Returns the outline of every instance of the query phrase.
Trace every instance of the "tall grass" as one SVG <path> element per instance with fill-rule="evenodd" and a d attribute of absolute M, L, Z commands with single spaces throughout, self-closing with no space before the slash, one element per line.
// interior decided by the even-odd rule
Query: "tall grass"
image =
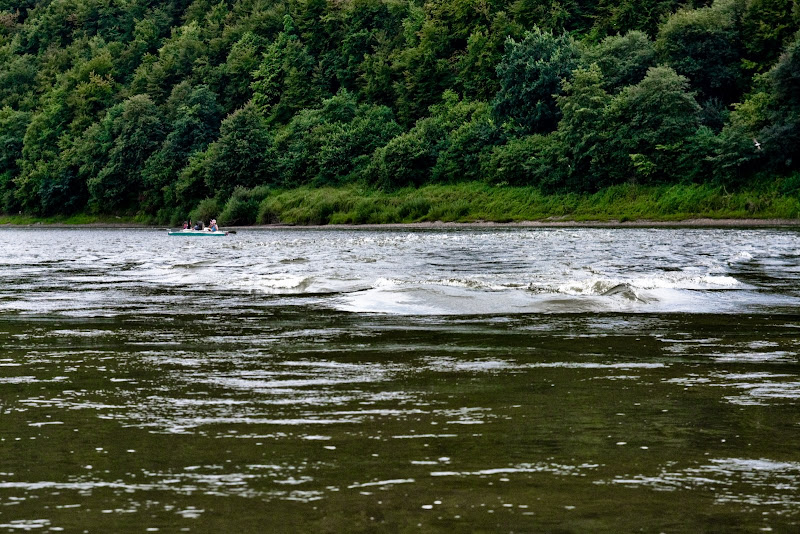
<path fill-rule="evenodd" d="M 118 225 L 123 226 L 140 225 L 144 226 L 150 223 L 149 218 L 125 214 L 121 216 L 109 215 L 102 215 L 78 213 L 70 215 L 60 215 L 48 217 L 39 217 L 27 215 L 0 215 L 0 225 L 17 225 L 21 226 L 38 224 L 47 225 L 104 225 L 111 226 Z"/>
<path fill-rule="evenodd" d="M 288 190 L 278 190 L 261 187 L 249 190 L 238 189 L 225 203 L 211 198 L 203 201 L 191 212 L 192 218 L 206 220 L 217 217 L 222 225 L 276 224 L 307 225 L 412 223 L 417 222 L 508 222 L 554 220 L 575 221 L 632 221 L 636 220 L 675 221 L 696 218 L 729 219 L 800 219 L 800 190 L 794 188 L 789 192 L 779 183 L 766 187 L 729 193 L 723 188 L 710 185 L 687 185 L 653 186 L 619 185 L 591 194 L 566 193 L 546 195 L 531 187 L 493 186 L 479 181 L 457 184 L 431 185 L 388 192 L 358 185 L 318 188 L 304 187 Z M 0 224 L 58 223 L 63 224 L 152 224 L 160 221 L 128 215 L 121 217 L 78 214 L 68 217 L 37 218 L 20 215 L 0 218 Z"/>
<path fill-rule="evenodd" d="M 303 188 L 273 192 L 261 202 L 257 222 L 261 224 L 366 224 L 432 222 L 474 222 L 478 221 L 509 222 L 529 220 L 621 221 L 642 220 L 675 221 L 694 218 L 771 218 L 792 219 L 800 217 L 800 199 L 795 195 L 782 195 L 776 190 L 727 193 L 723 188 L 707 185 L 637 186 L 633 185 L 614 186 L 593 194 L 561 194 L 545 195 L 535 188 L 523 187 L 500 187 L 474 182 L 448 185 L 432 185 L 389 192 L 354 186 L 338 188 Z"/>

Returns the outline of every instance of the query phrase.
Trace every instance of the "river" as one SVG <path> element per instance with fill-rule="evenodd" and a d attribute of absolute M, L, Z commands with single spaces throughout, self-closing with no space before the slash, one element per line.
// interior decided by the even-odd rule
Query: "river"
<path fill-rule="evenodd" d="M 713 532 L 799 531 L 800 519 L 800 232 L 791 229 L 465 228 L 435 229 L 245 229 L 224 238 L 173 237 L 154 229 L 0 229 L 0 530 L 52 532 Z"/>

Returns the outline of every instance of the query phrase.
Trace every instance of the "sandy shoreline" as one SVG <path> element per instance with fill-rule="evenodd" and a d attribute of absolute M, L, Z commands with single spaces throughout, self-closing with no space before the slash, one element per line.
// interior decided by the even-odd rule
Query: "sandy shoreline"
<path fill-rule="evenodd" d="M 502 228 L 548 228 L 552 227 L 595 228 L 721 228 L 800 227 L 800 219 L 725 219 L 696 218 L 674 221 L 642 220 L 620 221 L 601 221 L 547 220 L 508 222 L 479 221 L 473 222 L 427 222 L 409 223 L 317 225 L 285 225 L 281 224 L 225 227 L 226 230 L 310 229 L 398 229 L 481 228 L 493 227 Z M 0 228 L 64 228 L 155 229 L 161 230 L 167 227 L 159 225 L 147 225 L 131 223 L 94 223 L 80 224 L 46 223 L 39 222 L 30 224 L 0 224 Z"/>

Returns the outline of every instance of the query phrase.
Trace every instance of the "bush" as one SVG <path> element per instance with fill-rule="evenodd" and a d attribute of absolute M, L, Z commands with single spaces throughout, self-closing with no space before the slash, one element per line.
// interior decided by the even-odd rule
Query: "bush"
<path fill-rule="evenodd" d="M 554 140 L 553 136 L 530 135 L 517 138 L 510 138 L 505 145 L 496 146 L 483 163 L 483 169 L 489 183 L 498 184 L 509 184 L 515 186 L 533 185 L 549 187 L 560 182 L 561 176 L 558 171 Z"/>
<path fill-rule="evenodd" d="M 235 195 L 228 200 L 219 218 L 219 224 L 227 226 L 242 225 L 251 225 L 255 223 L 258 218 L 259 208 L 259 204 L 256 200 L 244 198 Z"/>
<path fill-rule="evenodd" d="M 216 199 L 210 198 L 206 198 L 199 203 L 195 209 L 191 211 L 189 216 L 192 221 L 196 221 L 198 220 L 208 223 L 212 218 L 216 218 L 219 211 L 219 207 Z"/>
<path fill-rule="evenodd" d="M 779 186 L 779 190 L 782 195 L 796 195 L 800 194 L 800 173 L 794 173 L 783 180 Z"/>
<path fill-rule="evenodd" d="M 281 222 L 281 204 L 275 197 L 268 197 L 261 201 L 258 208 L 258 211 L 256 220 L 258 224 L 276 224 Z"/>

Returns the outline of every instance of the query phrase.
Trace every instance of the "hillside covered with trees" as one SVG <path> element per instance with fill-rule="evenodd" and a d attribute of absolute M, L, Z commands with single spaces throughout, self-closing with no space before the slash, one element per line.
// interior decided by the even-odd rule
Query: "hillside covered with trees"
<path fill-rule="evenodd" d="M 76 213 L 135 214 L 151 222 L 175 223 L 191 214 L 220 213 L 223 225 L 275 221 L 269 206 L 274 192 L 350 186 L 385 192 L 404 188 L 476 182 L 495 188 L 528 186 L 543 194 L 594 193 L 619 184 L 705 184 L 731 193 L 766 182 L 785 195 L 797 195 L 800 185 L 800 8 L 794 0 L 716 0 L 711 3 L 661 0 L 0 0 L 0 213 L 42 216 Z"/>

